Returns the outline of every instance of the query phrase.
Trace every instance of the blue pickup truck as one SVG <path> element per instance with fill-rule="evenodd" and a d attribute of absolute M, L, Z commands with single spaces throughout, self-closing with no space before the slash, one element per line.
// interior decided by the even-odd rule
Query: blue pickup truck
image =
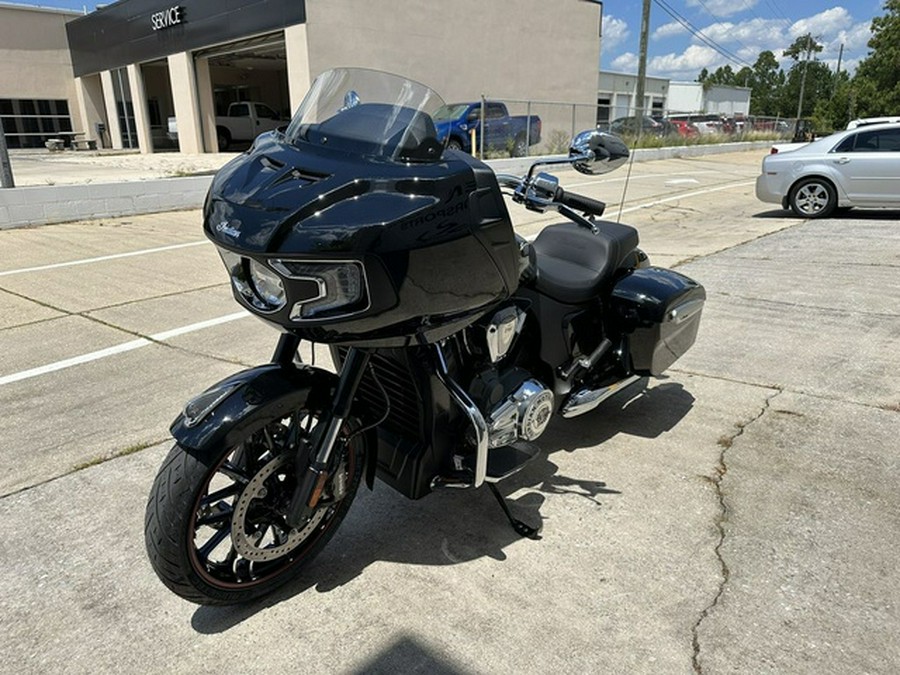
<path fill-rule="evenodd" d="M 513 156 L 519 157 L 527 155 L 528 146 L 538 144 L 541 138 L 541 119 L 535 115 L 510 116 L 504 102 L 486 101 L 484 115 L 484 149 L 507 151 Z M 447 142 L 447 147 L 472 153 L 471 130 L 475 130 L 476 152 L 481 142 L 481 102 L 446 104 L 433 115 L 439 140 Z"/>

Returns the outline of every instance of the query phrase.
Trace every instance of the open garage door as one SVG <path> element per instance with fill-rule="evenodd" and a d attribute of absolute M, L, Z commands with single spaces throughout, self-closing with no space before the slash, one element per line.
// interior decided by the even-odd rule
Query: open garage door
<path fill-rule="evenodd" d="M 195 52 L 195 60 L 207 59 L 216 118 L 216 131 L 219 150 L 244 150 L 258 134 L 288 123 L 291 113 L 288 86 L 286 54 L 283 32 L 225 44 Z"/>

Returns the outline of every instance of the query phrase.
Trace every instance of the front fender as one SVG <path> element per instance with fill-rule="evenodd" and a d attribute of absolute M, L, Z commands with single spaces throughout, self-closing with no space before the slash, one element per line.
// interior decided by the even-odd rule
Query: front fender
<path fill-rule="evenodd" d="M 209 407 L 190 420 L 183 411 L 170 426 L 170 433 L 183 448 L 200 453 L 215 451 L 233 444 L 275 419 L 286 416 L 308 403 L 322 409 L 328 406 L 337 377 L 330 372 L 307 366 L 267 364 L 237 373 L 214 385 L 190 402 L 186 408 L 199 401 L 198 407 Z"/>

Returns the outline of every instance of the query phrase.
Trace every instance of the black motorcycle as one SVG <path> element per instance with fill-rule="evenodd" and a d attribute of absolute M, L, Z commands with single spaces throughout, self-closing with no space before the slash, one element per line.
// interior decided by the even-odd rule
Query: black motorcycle
<path fill-rule="evenodd" d="M 658 376 L 694 343 L 705 298 L 703 287 L 679 273 L 650 266 L 633 227 L 599 220 L 604 203 L 563 190 L 551 174 L 535 172 L 538 166 L 570 164 L 583 173 L 600 174 L 624 164 L 629 151 L 617 137 L 593 130 L 575 137 L 568 158 L 535 163 L 525 177 L 499 175 L 470 155 L 443 148 L 431 116 L 444 102 L 428 87 L 393 75 L 363 69 L 337 69 L 319 76 L 287 129 L 261 135 L 247 153 L 229 162 L 214 178 L 204 208 L 204 232 L 222 255 L 237 303 L 281 332 L 271 363 L 237 373 L 192 399 L 170 427 L 176 442 L 156 477 L 146 511 L 146 546 L 155 571 L 168 588 L 191 602 L 226 605 L 258 598 L 297 575 L 337 531 L 363 479 L 371 489 L 376 477 L 413 500 L 440 488 L 490 488 L 519 534 L 536 538 L 537 530 L 514 518 L 494 484 L 521 469 L 538 451 L 534 444 L 555 414 L 570 418 L 587 412 L 641 376 Z M 503 198 L 504 191 L 517 203 L 536 212 L 557 211 L 569 222 L 547 226 L 531 244 L 515 234 Z M 338 374 L 300 362 L 297 351 L 302 340 L 329 345 Z"/>

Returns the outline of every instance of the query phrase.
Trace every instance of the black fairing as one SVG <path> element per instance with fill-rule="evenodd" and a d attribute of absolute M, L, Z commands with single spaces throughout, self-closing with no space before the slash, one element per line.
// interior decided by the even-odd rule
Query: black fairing
<path fill-rule="evenodd" d="M 481 312 L 510 296 L 517 286 L 518 256 L 513 229 L 493 172 L 486 165 L 463 153 L 447 151 L 434 162 L 400 162 L 348 153 L 307 143 L 289 144 L 281 133 L 275 132 L 259 137 L 249 152 L 229 162 L 214 178 L 204 209 L 204 232 L 217 245 L 256 260 L 357 261 L 363 265 L 368 288 L 361 305 L 343 316 L 299 321 L 290 318 L 291 306 L 310 292 L 303 282 L 284 279 L 288 303 L 281 310 L 259 316 L 308 340 L 376 346 L 404 346 L 414 339 L 430 342 L 442 339 L 472 322 Z M 246 306 L 240 293 L 234 296 Z"/>

